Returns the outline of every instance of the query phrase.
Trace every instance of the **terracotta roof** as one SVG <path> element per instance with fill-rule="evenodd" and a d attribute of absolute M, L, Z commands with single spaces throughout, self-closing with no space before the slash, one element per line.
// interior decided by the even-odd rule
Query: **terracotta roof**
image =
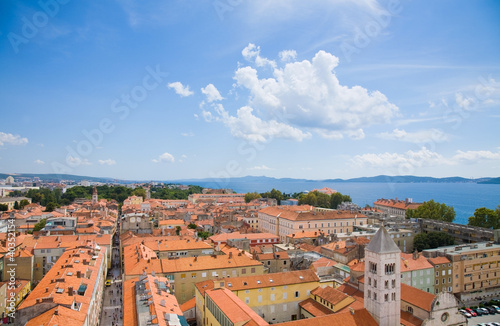
<path fill-rule="evenodd" d="M 328 286 L 324 288 L 318 287 L 311 291 L 311 294 L 319 297 L 334 305 L 335 305 L 349 298 L 349 296 L 341 291 L 336 289 L 329 286 Z"/>
<path fill-rule="evenodd" d="M 242 234 L 239 232 L 234 232 L 230 233 L 223 233 L 214 235 L 208 238 L 214 242 L 227 242 L 228 240 L 239 239 L 259 240 L 260 239 L 275 239 L 279 240 L 279 236 L 269 233 L 252 233 Z"/>
<path fill-rule="evenodd" d="M 333 314 L 333 311 L 332 311 L 316 301 L 310 298 L 307 299 L 299 303 L 300 307 L 308 312 L 315 317 L 322 316 L 330 314 Z"/>
<path fill-rule="evenodd" d="M 221 309 L 224 314 L 232 323 L 240 325 L 255 325 L 265 326 L 269 325 L 266 321 L 255 312 L 239 298 L 229 290 L 224 288 L 219 288 L 206 291 L 205 295 L 210 297 L 215 304 Z M 253 320 L 253 324 L 248 323 Z"/>
<path fill-rule="evenodd" d="M 363 218 L 367 216 L 359 213 L 351 213 L 351 211 L 342 211 L 338 210 L 330 211 L 315 211 L 310 209 L 304 211 L 304 206 L 270 206 L 259 210 L 259 213 L 263 213 L 268 215 L 277 217 L 278 216 L 283 219 L 298 221 L 328 220 L 337 219 L 345 219 L 358 217 L 359 218 Z"/>
<path fill-rule="evenodd" d="M 428 258 L 428 261 L 434 266 L 440 264 L 447 264 L 452 262 L 446 257 L 442 256 L 439 257 L 432 258 Z"/>
<path fill-rule="evenodd" d="M 69 326 L 76 326 L 83 325 L 87 315 L 76 312 L 72 309 L 59 305 L 43 313 L 38 316 L 33 318 L 26 323 L 25 326 L 58 326 L 62 325 Z"/>
<path fill-rule="evenodd" d="M 420 205 L 421 207 L 422 203 L 413 203 L 402 200 L 386 199 L 379 199 L 373 203 L 376 205 L 387 207 L 403 209 L 405 210 L 410 209 L 417 209 Z"/>
<path fill-rule="evenodd" d="M 353 313 L 349 311 L 341 313 L 332 314 L 312 319 L 305 319 L 294 321 L 282 323 L 277 325 L 284 326 L 309 326 L 312 324 L 316 326 L 329 326 L 333 325 L 346 326 L 378 326 L 378 324 L 375 320 L 367 310 L 363 308 L 363 309 L 356 310 L 355 309 Z"/>
<path fill-rule="evenodd" d="M 432 269 L 433 267 L 429 261 L 424 256 L 420 255 L 419 255 L 417 259 L 413 259 L 413 254 L 409 254 L 401 253 L 401 272 L 407 272 L 416 270 L 427 269 Z"/>
<path fill-rule="evenodd" d="M 127 280 L 123 282 L 123 289 L 122 293 L 123 303 L 123 325 L 132 326 L 137 326 L 137 318 L 136 301 L 135 286 L 135 282 L 139 282 L 139 278 L 135 278 L 133 279 Z"/>
<path fill-rule="evenodd" d="M 436 295 L 421 290 L 407 285 L 401 282 L 401 300 L 418 307 L 426 311 L 430 312 L 432 303 Z"/>
<path fill-rule="evenodd" d="M 183 313 L 186 311 L 194 308 L 196 304 L 196 299 L 194 296 L 193 298 L 187 301 L 179 307 Z"/>
<path fill-rule="evenodd" d="M 338 263 L 337 262 L 331 259 L 329 259 L 325 257 L 322 257 L 320 258 L 311 264 L 311 268 L 315 268 L 316 269 L 320 267 L 328 267 L 333 266 Z"/>

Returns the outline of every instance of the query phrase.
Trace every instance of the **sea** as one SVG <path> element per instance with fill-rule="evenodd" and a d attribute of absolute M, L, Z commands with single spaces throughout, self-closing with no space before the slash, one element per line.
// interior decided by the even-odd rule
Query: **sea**
<path fill-rule="evenodd" d="M 257 182 L 247 182 L 227 180 L 224 184 L 224 188 L 229 188 L 239 193 L 256 192 L 260 193 L 276 189 L 283 193 L 290 194 L 328 187 L 352 198 L 352 201 L 361 207 L 368 205 L 373 206 L 373 202 L 379 199 L 410 199 L 414 202 L 422 202 L 432 200 L 454 207 L 456 215 L 454 223 L 467 224 L 469 217 L 474 215 L 474 211 L 478 208 L 484 207 L 495 210 L 500 204 L 500 184 L 454 183 L 368 183 L 345 182 L 301 181 L 285 181 L 273 180 Z M 194 183 L 204 187 L 221 188 L 220 184 L 213 182 Z"/>

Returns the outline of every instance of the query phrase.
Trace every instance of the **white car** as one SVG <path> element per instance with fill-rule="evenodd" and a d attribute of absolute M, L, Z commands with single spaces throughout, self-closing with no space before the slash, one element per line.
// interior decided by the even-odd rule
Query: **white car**
<path fill-rule="evenodd" d="M 472 315 L 470 313 L 463 309 L 460 309 L 459 311 L 460 313 L 468 318 L 472 317 Z"/>

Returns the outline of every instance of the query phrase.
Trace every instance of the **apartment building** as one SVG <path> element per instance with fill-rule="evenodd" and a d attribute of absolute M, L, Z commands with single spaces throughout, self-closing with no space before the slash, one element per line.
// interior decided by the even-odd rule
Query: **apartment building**
<path fill-rule="evenodd" d="M 281 242 L 286 242 L 287 235 L 303 231 L 322 231 L 325 235 L 348 232 L 352 232 L 355 226 L 367 224 L 367 218 L 365 215 L 354 213 L 347 211 L 334 210 L 317 208 L 305 205 L 307 206 L 276 206 L 264 208 L 258 211 L 259 225 L 259 229 L 263 232 L 267 232 L 279 236 Z"/>
<path fill-rule="evenodd" d="M 417 253 L 409 254 L 401 253 L 401 283 L 406 284 L 419 289 L 426 292 L 430 293 L 434 293 L 434 287 L 435 279 L 434 268 L 430 262 L 423 256 Z"/>
<path fill-rule="evenodd" d="M 106 249 L 98 246 L 92 247 L 82 246 L 77 248 L 67 249 L 61 256 L 50 270 L 35 288 L 20 305 L 16 315 L 16 322 L 20 325 L 36 325 L 43 324 L 42 320 L 62 313 L 72 316 L 72 325 L 94 326 L 99 324 L 107 262 Z"/>
<path fill-rule="evenodd" d="M 435 277 L 435 281 L 434 288 L 435 294 L 442 292 L 453 292 L 453 285 L 452 280 L 453 282 L 452 271 L 452 264 L 450 260 L 446 257 L 440 256 L 441 257 L 429 258 L 428 260 L 430 264 L 434 267 Z"/>
<path fill-rule="evenodd" d="M 477 297 L 496 297 L 500 295 L 500 244 L 496 244 L 492 242 L 481 242 L 483 243 L 464 244 L 464 245 L 440 247 L 435 249 L 428 249 L 423 251 L 424 255 L 429 258 L 433 258 L 443 256 L 449 259 L 452 265 L 452 281 L 453 293 L 459 297 L 463 302 Z"/>
<path fill-rule="evenodd" d="M 265 275 L 233 277 L 223 280 L 210 280 L 196 284 L 196 288 L 197 322 L 201 321 L 203 317 L 198 313 L 205 303 L 204 301 L 205 291 L 211 289 L 223 287 L 231 291 L 249 307 L 266 321 L 273 324 L 292 320 L 296 320 L 300 318 L 300 310 L 299 303 L 307 299 L 313 290 L 321 285 L 318 276 L 311 270 L 302 270 L 283 273 L 263 274 Z"/>
<path fill-rule="evenodd" d="M 423 203 L 414 203 L 409 197 L 404 200 L 400 200 L 396 199 L 379 199 L 374 202 L 374 208 L 379 210 L 386 214 L 404 219 L 406 217 L 406 213 L 408 209 L 417 209 Z"/>
<path fill-rule="evenodd" d="M 157 240 L 149 241 L 147 238 L 143 240 L 143 244 L 154 251 L 159 259 L 165 259 L 183 257 L 190 257 L 211 255 L 214 254 L 214 250 L 212 246 L 204 241 L 200 241 L 197 239 L 187 238 L 180 240 Z"/>

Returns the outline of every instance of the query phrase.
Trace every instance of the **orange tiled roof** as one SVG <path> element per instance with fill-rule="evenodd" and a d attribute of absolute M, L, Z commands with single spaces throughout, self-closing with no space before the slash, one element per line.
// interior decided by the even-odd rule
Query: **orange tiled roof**
<path fill-rule="evenodd" d="M 430 258 L 428 258 L 428 260 L 432 265 L 445 264 L 451 263 L 451 262 L 447 257 L 441 256 L 440 257 Z"/>
<path fill-rule="evenodd" d="M 424 321 L 416 317 L 412 314 L 406 311 L 401 311 L 401 315 L 400 319 L 401 325 L 406 326 L 420 326 L 423 322 Z"/>
<path fill-rule="evenodd" d="M 336 289 L 329 286 L 328 286 L 324 288 L 318 287 L 311 291 L 311 294 L 314 295 L 318 296 L 323 299 L 334 305 L 335 305 L 339 303 L 348 298 L 349 298 L 349 296 L 341 291 Z"/>
<path fill-rule="evenodd" d="M 424 269 L 432 269 L 433 267 L 425 257 L 421 255 L 419 255 L 417 259 L 413 259 L 413 254 L 411 254 L 401 253 L 401 272 L 405 272 Z"/>
<path fill-rule="evenodd" d="M 419 203 L 413 203 L 402 200 L 386 199 L 379 199 L 373 203 L 375 204 L 373 205 L 378 205 L 386 207 L 397 208 L 405 210 L 410 209 L 416 209 L 421 205 L 423 204 Z"/>
<path fill-rule="evenodd" d="M 407 285 L 401 282 L 401 300 L 418 307 L 426 311 L 430 312 L 432 303 L 436 295 L 421 290 Z"/>
<path fill-rule="evenodd" d="M 123 310 L 123 325 L 132 326 L 137 326 L 137 317 L 135 289 L 135 282 L 139 281 L 139 278 L 136 278 L 124 281 L 122 290 Z"/>
<path fill-rule="evenodd" d="M 308 312 L 315 317 L 322 316 L 330 314 L 333 314 L 333 311 L 332 311 L 316 301 L 311 298 L 309 298 L 299 303 L 300 307 Z"/>
<path fill-rule="evenodd" d="M 310 326 L 312 323 L 316 326 L 329 326 L 333 325 L 350 326 L 378 326 L 378 324 L 368 311 L 363 308 L 358 310 L 354 310 L 354 314 L 348 311 L 341 313 L 332 314 L 311 319 L 305 319 L 294 321 L 287 322 L 278 324 L 281 326 Z"/>
<path fill-rule="evenodd" d="M 43 313 L 38 316 L 33 318 L 26 323 L 25 326 L 57 326 L 61 325 L 70 326 L 76 326 L 83 325 L 85 321 L 86 315 L 60 305 L 59 305 Z"/>
<path fill-rule="evenodd" d="M 365 215 L 358 213 L 352 213 L 349 211 L 333 210 L 335 211 L 324 211 L 304 210 L 303 206 L 270 206 L 259 210 L 259 213 L 263 213 L 268 215 L 277 217 L 279 215 L 280 218 L 289 220 L 298 221 L 328 220 L 337 219 L 354 219 L 355 217 L 362 218 L 366 217 Z"/>

